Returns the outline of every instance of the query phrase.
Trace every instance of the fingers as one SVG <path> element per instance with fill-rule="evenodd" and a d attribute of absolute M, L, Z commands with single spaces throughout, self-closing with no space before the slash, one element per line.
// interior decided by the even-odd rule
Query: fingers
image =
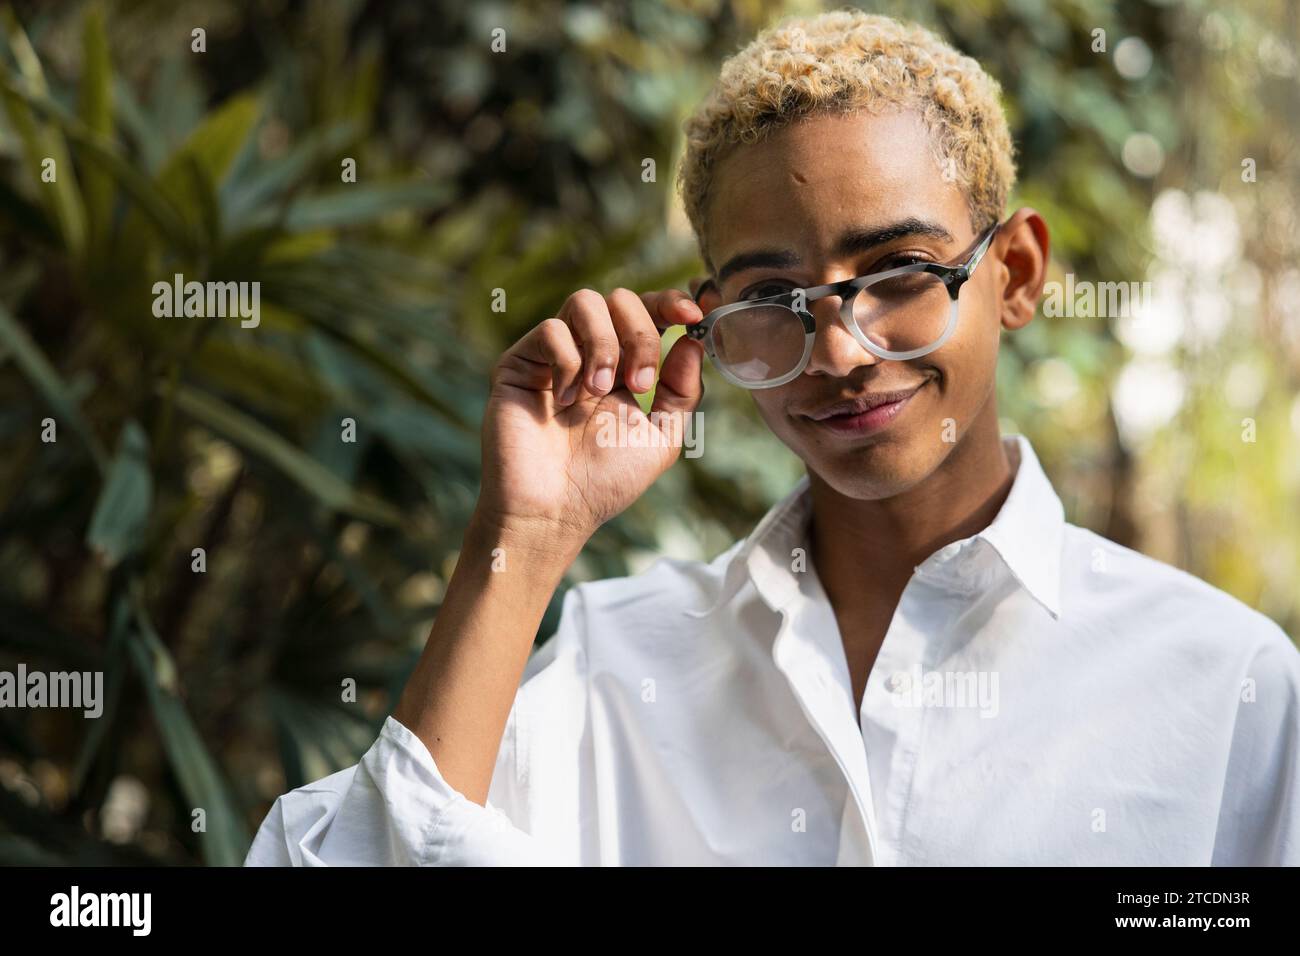
<path fill-rule="evenodd" d="M 508 350 L 494 370 L 497 381 L 533 390 L 551 390 L 556 405 L 569 406 L 587 394 L 600 397 L 615 389 L 619 378 L 630 391 L 644 393 L 654 388 L 662 345 L 660 332 L 674 324 L 693 324 L 703 319 L 702 312 L 687 293 L 674 289 L 639 294 L 620 287 L 606 296 L 588 288 L 577 291 L 566 300 L 558 316 L 540 323 Z M 668 403 L 680 404 L 684 396 L 698 395 L 700 350 L 678 352 L 676 345 L 669 355 L 675 355 Z M 694 382 L 686 381 L 693 374 L 680 369 L 693 367 Z"/>
<path fill-rule="evenodd" d="M 583 384 L 588 392 L 598 396 L 606 394 L 613 388 L 615 371 L 619 361 L 619 344 L 605 297 L 591 289 L 584 289 L 572 294 L 561 309 L 558 317 L 570 327 L 582 353 L 583 363 Z"/>
<path fill-rule="evenodd" d="M 632 392 L 647 392 L 653 387 L 661 346 L 659 329 L 641 297 L 626 288 L 618 288 L 605 297 L 592 290 L 582 290 L 570 296 L 558 316 L 569 324 L 583 354 L 583 382 L 587 391 L 596 396 L 607 394 L 614 388 L 616 375 L 621 372 L 623 384 Z"/>
<path fill-rule="evenodd" d="M 661 349 L 660 332 L 640 296 L 625 288 L 617 288 L 607 298 L 610 308 L 610 315 L 622 352 L 624 382 L 632 392 L 646 392 L 654 387 Z"/>
<path fill-rule="evenodd" d="M 704 351 L 699 342 L 682 336 L 673 346 L 664 360 L 660 373 L 659 382 L 652 407 L 652 412 L 690 414 L 698 407 L 703 395 L 702 371 Z"/>
<path fill-rule="evenodd" d="M 702 368 L 704 351 L 698 342 L 682 337 L 670 348 L 661 368 L 652 411 L 687 414 L 695 410 L 703 396 Z M 691 294 L 674 289 L 642 294 L 642 299 L 651 315 L 665 327 L 673 323 L 691 325 L 703 320 L 704 314 L 692 297 L 701 279 L 691 279 Z"/>
<path fill-rule="evenodd" d="M 675 324 L 693 324 L 703 319 L 703 314 L 699 307 L 694 303 L 692 295 L 675 289 L 642 293 L 640 299 L 660 332 Z"/>
<path fill-rule="evenodd" d="M 557 404 L 568 405 L 576 399 L 582 370 L 582 356 L 569 326 L 558 318 L 550 318 L 532 329 L 502 356 L 495 369 L 496 381 L 532 390 L 545 390 L 549 385 Z"/>

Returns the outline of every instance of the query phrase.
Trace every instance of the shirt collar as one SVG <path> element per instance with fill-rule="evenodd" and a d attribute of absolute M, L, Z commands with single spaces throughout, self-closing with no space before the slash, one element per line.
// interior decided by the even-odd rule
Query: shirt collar
<path fill-rule="evenodd" d="M 1019 461 L 1009 494 L 992 522 L 975 536 L 946 545 L 919 566 L 916 572 L 940 584 L 956 583 L 957 588 L 970 590 L 970 582 L 985 583 L 989 579 L 960 572 L 963 565 L 976 560 L 979 540 L 988 544 L 1021 587 L 1054 617 L 1060 618 L 1061 559 L 1064 536 L 1064 510 L 1027 437 L 1018 434 L 1004 437 L 1009 452 Z M 805 474 L 788 494 L 774 505 L 726 562 L 720 594 L 708 608 L 684 612 L 693 617 L 705 617 L 731 601 L 747 581 L 752 581 L 765 603 L 775 611 L 784 611 L 799 591 L 795 568 L 812 562 L 807 547 L 807 531 L 812 512 L 809 477 Z"/>
<path fill-rule="evenodd" d="M 1027 437 L 1020 435 L 1008 436 L 1019 451 L 1020 462 L 1008 497 L 992 523 L 976 536 L 993 546 L 1008 569 L 1023 588 L 1055 618 L 1061 617 L 1061 580 L 1065 525 L 1064 508 L 1043 469 Z"/>

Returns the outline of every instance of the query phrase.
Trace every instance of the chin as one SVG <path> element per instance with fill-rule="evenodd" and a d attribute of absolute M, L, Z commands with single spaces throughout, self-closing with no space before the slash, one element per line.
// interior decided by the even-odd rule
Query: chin
<path fill-rule="evenodd" d="M 878 440 L 842 449 L 832 455 L 827 448 L 810 449 L 802 457 L 808 467 L 840 495 L 857 500 L 877 500 L 893 497 L 910 489 L 922 480 L 933 470 L 933 466 L 916 446 L 917 439 L 903 440 Z"/>
<path fill-rule="evenodd" d="M 855 470 L 838 467 L 830 471 L 818 470 L 818 474 L 838 493 L 847 498 L 858 500 L 880 500 L 895 497 L 913 487 L 920 479 L 908 472 L 899 470 L 883 471 Z"/>

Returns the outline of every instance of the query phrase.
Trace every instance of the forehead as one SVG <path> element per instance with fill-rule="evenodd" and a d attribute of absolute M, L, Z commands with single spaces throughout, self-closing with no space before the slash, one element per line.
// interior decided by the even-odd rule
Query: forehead
<path fill-rule="evenodd" d="M 715 267 L 733 255 L 757 247 L 785 247 L 811 256 L 826 250 L 843 229 L 887 223 L 913 217 L 944 223 L 956 236 L 962 233 L 970 215 L 964 195 L 957 185 L 944 179 L 929 133 L 917 113 L 910 112 L 816 114 L 772 134 L 760 143 L 740 145 L 725 155 L 713 178 L 708 209 L 708 247 Z"/>

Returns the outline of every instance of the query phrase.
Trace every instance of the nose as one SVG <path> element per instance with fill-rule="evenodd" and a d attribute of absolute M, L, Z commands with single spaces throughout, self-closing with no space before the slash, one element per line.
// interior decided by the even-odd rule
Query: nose
<path fill-rule="evenodd" d="M 862 347 L 843 324 L 840 315 L 842 300 L 840 296 L 828 296 L 809 304 L 809 311 L 815 319 L 815 333 L 814 346 L 804 373 L 825 375 L 833 377 L 845 377 L 858 367 L 877 364 L 881 360 Z"/>

